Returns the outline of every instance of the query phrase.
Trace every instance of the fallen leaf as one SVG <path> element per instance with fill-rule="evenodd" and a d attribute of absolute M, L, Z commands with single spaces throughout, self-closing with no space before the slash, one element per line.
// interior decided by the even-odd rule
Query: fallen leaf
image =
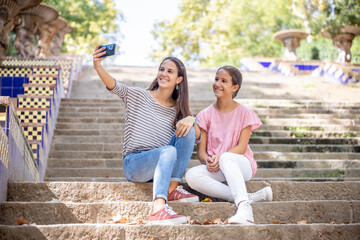
<path fill-rule="evenodd" d="M 298 221 L 294 224 L 307 224 L 307 221 L 305 220 L 300 220 L 302 221 Z"/>
<path fill-rule="evenodd" d="M 344 222 L 341 224 L 349 224 L 349 222 Z"/>
<path fill-rule="evenodd" d="M 286 224 L 286 222 L 273 221 L 272 224 Z"/>
<path fill-rule="evenodd" d="M 195 220 L 191 220 L 190 219 L 189 224 L 194 225 L 202 225 L 202 223 L 201 223 L 194 219 Z"/>
<path fill-rule="evenodd" d="M 129 223 L 129 225 L 139 225 L 146 224 L 143 219 L 139 218 L 136 219 L 136 220 Z"/>
<path fill-rule="evenodd" d="M 129 202 L 129 200 L 124 200 L 124 202 Z"/>
<path fill-rule="evenodd" d="M 107 224 L 111 224 L 118 223 L 122 224 L 127 223 L 127 218 L 126 218 L 122 216 L 118 213 L 113 213 L 112 221 L 106 221 Z"/>
<path fill-rule="evenodd" d="M 335 224 L 335 221 L 333 221 L 328 224 Z"/>
<path fill-rule="evenodd" d="M 202 202 L 214 202 L 209 198 L 204 198 L 206 199 L 202 200 Z"/>
<path fill-rule="evenodd" d="M 211 219 L 209 220 L 214 224 L 223 224 L 223 223 L 220 217 L 217 216 Z"/>
<path fill-rule="evenodd" d="M 204 222 L 203 225 L 210 225 L 214 223 L 212 223 L 208 220 Z"/>
<path fill-rule="evenodd" d="M 18 218 L 17 221 L 18 226 L 19 225 L 23 225 L 28 223 L 28 220 L 22 219 L 23 218 Z"/>

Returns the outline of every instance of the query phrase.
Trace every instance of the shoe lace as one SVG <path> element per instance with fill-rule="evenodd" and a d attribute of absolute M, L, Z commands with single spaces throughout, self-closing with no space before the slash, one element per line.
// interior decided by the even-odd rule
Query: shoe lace
<path fill-rule="evenodd" d="M 171 215 L 176 215 L 177 213 L 173 211 L 171 207 L 167 205 L 165 205 L 164 210 Z"/>
<path fill-rule="evenodd" d="M 189 192 L 184 189 L 183 190 L 183 186 L 179 186 L 175 189 L 178 189 L 176 190 L 184 194 L 191 194 Z"/>

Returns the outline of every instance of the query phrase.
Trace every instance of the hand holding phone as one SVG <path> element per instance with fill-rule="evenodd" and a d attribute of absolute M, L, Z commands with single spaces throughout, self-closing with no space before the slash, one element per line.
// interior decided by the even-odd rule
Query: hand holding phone
<path fill-rule="evenodd" d="M 100 58 L 110 56 L 115 55 L 116 44 L 107 44 L 109 45 L 104 45 L 99 48 L 107 47 L 102 52 L 106 51 L 106 53 L 104 55 L 100 56 Z"/>

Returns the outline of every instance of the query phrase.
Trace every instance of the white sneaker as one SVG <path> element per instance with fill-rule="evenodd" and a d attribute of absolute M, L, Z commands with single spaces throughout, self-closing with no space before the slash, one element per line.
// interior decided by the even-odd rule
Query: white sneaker
<path fill-rule="evenodd" d="M 270 186 L 268 186 L 254 193 L 248 193 L 249 200 L 253 202 L 266 201 L 272 201 L 273 197 L 273 193 L 272 190 Z"/>
<path fill-rule="evenodd" d="M 244 202 L 240 203 L 237 211 L 235 215 L 231 217 L 228 221 L 228 223 L 236 224 L 253 225 L 255 224 L 254 221 L 253 215 L 252 208 L 249 202 Z"/>

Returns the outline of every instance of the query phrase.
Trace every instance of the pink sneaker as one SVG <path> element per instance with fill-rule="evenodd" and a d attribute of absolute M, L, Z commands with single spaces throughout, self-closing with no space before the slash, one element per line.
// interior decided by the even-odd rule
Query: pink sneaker
<path fill-rule="evenodd" d="M 183 190 L 183 186 L 177 186 L 177 188 L 172 191 L 168 196 L 168 201 L 177 202 L 199 202 L 199 197 L 195 195 L 191 194 L 184 189 Z"/>
<path fill-rule="evenodd" d="M 171 207 L 166 204 L 163 208 L 158 211 L 154 213 L 151 213 L 149 217 L 149 223 L 151 224 L 170 225 L 174 225 L 187 223 L 187 217 L 180 215 L 173 211 Z"/>

